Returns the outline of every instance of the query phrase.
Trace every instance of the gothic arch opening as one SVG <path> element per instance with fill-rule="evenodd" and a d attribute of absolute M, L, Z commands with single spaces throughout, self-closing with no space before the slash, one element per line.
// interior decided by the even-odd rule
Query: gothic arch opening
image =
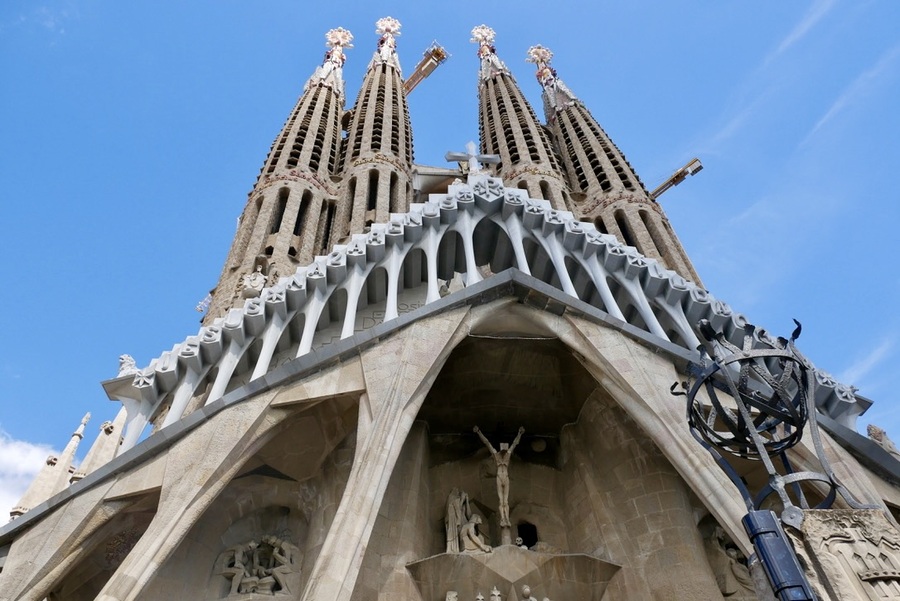
<path fill-rule="evenodd" d="M 48 601 L 93 601 L 147 530 L 156 513 L 159 500 L 159 490 L 126 500 L 122 500 L 115 516 L 96 530 L 81 546 L 81 558 L 67 570 L 46 596 Z"/>
<path fill-rule="evenodd" d="M 387 270 L 383 267 L 378 267 L 373 270 L 366 279 L 366 282 L 361 291 L 361 298 L 365 297 L 365 305 L 360 302 L 360 306 L 371 305 L 382 303 L 386 299 L 388 286 L 388 277 Z"/>
<path fill-rule="evenodd" d="M 427 282 L 427 259 L 424 250 L 419 247 L 410 251 L 406 256 L 403 263 L 400 280 L 404 289 L 410 289 L 415 288 Z"/>
<path fill-rule="evenodd" d="M 443 280 L 452 280 L 456 273 L 466 273 L 466 264 L 464 247 L 462 237 L 458 232 L 452 231 L 447 231 L 442 237 L 439 245 L 438 254 L 438 277 Z"/>
<path fill-rule="evenodd" d="M 488 265 L 492 273 L 497 273 L 516 266 L 516 260 L 515 253 L 508 235 L 498 224 L 486 216 L 477 224 L 473 235 L 476 265 L 481 266 Z"/>
<path fill-rule="evenodd" d="M 574 352 L 554 334 L 548 322 L 529 319 L 532 309 L 508 302 L 482 318 L 450 353 L 424 399 L 391 478 L 361 571 L 374 577 L 356 586 L 353 598 L 372 599 L 392 586 L 388 577 L 375 575 L 374 566 L 392 557 L 402 557 L 412 577 L 423 598 L 439 598 L 448 590 L 457 590 L 460 598 L 473 597 L 479 588 L 490 590 L 495 583 L 480 582 L 481 572 L 459 572 L 449 581 L 450 567 L 467 565 L 455 557 L 469 553 L 516 562 L 518 552 L 563 558 L 585 553 L 607 580 L 587 582 L 585 567 L 572 567 L 565 585 L 549 573 L 538 571 L 522 580 L 553 599 L 568 590 L 571 598 L 622 601 L 638 598 L 678 598 L 678 591 L 693 590 L 697 598 L 716 598 L 717 590 L 695 522 L 696 498 L 655 441 L 648 436 L 587 366 L 593 361 Z M 502 444 L 515 445 L 509 460 L 507 495 L 509 527 L 503 525 L 497 454 Z M 472 537 L 493 548 L 492 554 L 481 553 L 469 544 Z M 598 368 L 616 380 L 618 367 L 608 366 Z M 515 536 L 522 536 L 526 551 L 516 546 Z M 476 425 L 485 440 L 472 430 Z"/>
<path fill-rule="evenodd" d="M 250 453 L 242 457 L 240 471 L 222 490 L 193 525 L 141 593 L 140 597 L 150 599 L 234 599 L 299 598 L 329 528 L 350 472 L 355 442 L 353 434 L 358 397 L 343 396 L 305 409 L 299 404 L 296 411 L 255 442 Z"/>
<path fill-rule="evenodd" d="M 577 261 L 569 256 L 565 256 L 564 260 L 568 274 L 579 299 L 588 303 L 598 308 L 605 310 L 604 304 L 588 271 Z"/>
<path fill-rule="evenodd" d="M 557 288 L 562 289 L 562 286 L 554 265 L 549 255 L 540 244 L 531 238 L 527 238 L 523 240 L 523 246 L 531 274 L 538 279 L 549 283 Z"/>

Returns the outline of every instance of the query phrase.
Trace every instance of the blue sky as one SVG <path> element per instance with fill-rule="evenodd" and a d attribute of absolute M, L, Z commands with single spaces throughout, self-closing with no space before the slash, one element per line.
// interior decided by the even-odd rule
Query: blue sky
<path fill-rule="evenodd" d="M 345 69 L 349 109 L 377 40 L 373 22 L 388 14 L 402 21 L 399 54 L 407 75 L 434 38 L 443 43 L 452 58 L 410 96 L 416 161 L 443 166 L 443 154 L 477 139 L 477 61 L 468 31 L 483 22 L 497 30 L 496 49 L 539 112 L 539 89 L 524 51 L 536 42 L 552 48 L 558 74 L 589 108 L 651 188 L 695 155 L 706 169 L 660 199 L 707 288 L 749 319 L 777 334 L 788 334 L 796 317 L 805 327 L 799 344 L 814 363 L 876 402 L 860 423 L 875 422 L 900 439 L 900 318 L 896 309 L 900 283 L 895 244 L 900 208 L 895 177 L 900 160 L 900 2 L 885 1 L 709 2 L 382 2 L 344 2 L 332 9 L 324 3 L 220 0 L 185 3 L 131 2 L 6 0 L 0 7 L 0 111 L 0 182 L 2 186 L 0 263 L 3 344 L 0 348 L 0 490 L 17 491 L 52 448 L 60 449 L 87 410 L 93 414 L 82 456 L 102 422 L 117 412 L 98 383 L 115 375 L 118 355 L 130 352 L 141 366 L 199 329 L 195 305 L 215 283 L 244 203 L 271 143 L 324 52 L 324 31 L 342 25 L 356 35 Z"/>

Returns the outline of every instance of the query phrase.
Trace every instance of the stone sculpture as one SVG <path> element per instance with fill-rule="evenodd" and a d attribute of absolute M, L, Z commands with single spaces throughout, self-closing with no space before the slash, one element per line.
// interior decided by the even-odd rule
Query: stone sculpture
<path fill-rule="evenodd" d="M 482 523 L 482 518 L 477 514 L 473 514 L 469 520 L 460 528 L 459 543 L 460 552 L 480 552 L 491 553 L 492 548 L 484 543 L 477 531 L 477 526 Z"/>
<path fill-rule="evenodd" d="M 528 550 L 528 548 L 524 543 L 524 541 L 522 537 L 516 537 L 515 541 L 515 545 L 521 549 L 526 550 Z"/>
<path fill-rule="evenodd" d="M 509 492 L 509 465 L 512 454 L 524 433 L 524 427 L 520 427 L 517 435 L 511 444 L 501 443 L 499 452 L 493 447 L 477 426 L 472 429 L 488 448 L 497 466 L 497 472 L 496 479 L 499 505 L 500 527 L 510 528 L 508 496 Z"/>
<path fill-rule="evenodd" d="M 254 273 L 246 274 L 242 277 L 242 287 L 241 294 L 243 298 L 253 298 L 258 297 L 267 283 L 267 278 L 262 272 L 262 266 L 258 264 Z"/>
<path fill-rule="evenodd" d="M 446 553 L 455 553 L 460 552 L 460 533 L 462 526 L 468 522 L 472 516 L 469 504 L 468 494 L 454 487 L 448 496 L 447 505 L 447 513 L 445 519 L 446 543 Z"/>
<path fill-rule="evenodd" d="M 500 591 L 496 588 L 498 587 L 494 586 L 491 591 L 490 597 L 490 601 L 502 601 L 502 597 Z"/>
<path fill-rule="evenodd" d="M 396 63 L 396 42 L 395 37 L 400 35 L 400 24 L 398 20 L 391 17 L 386 17 L 376 21 L 376 33 L 380 35 L 378 43 L 378 52 L 380 59 L 384 62 L 392 61 Z"/>
<path fill-rule="evenodd" d="M 522 586 L 522 601 L 538 601 L 532 594 L 530 587 L 527 584 Z"/>
<path fill-rule="evenodd" d="M 716 526 L 705 544 L 708 560 L 716 579 L 717 584 L 721 593 L 730 600 L 753 600 L 757 598 L 749 570 L 745 564 L 740 561 L 742 558 L 739 551 L 731 545 L 724 531 L 720 526 Z"/>
<path fill-rule="evenodd" d="M 891 440 L 883 429 L 873 424 L 869 424 L 867 427 L 867 431 L 868 437 L 880 446 L 896 459 L 900 460 L 900 451 Z"/>
<path fill-rule="evenodd" d="M 458 592 L 456 591 L 448 591 L 445 597 L 445 601 L 458 601 Z"/>
<path fill-rule="evenodd" d="M 133 375 L 139 373 L 139 369 L 136 367 L 136 363 L 133 357 L 127 354 L 122 354 L 119 358 L 119 367 L 117 377 L 121 377 Z"/>
<path fill-rule="evenodd" d="M 232 580 L 229 595 L 238 595 L 250 593 L 272 595 L 276 593 L 292 594 L 287 576 L 297 571 L 299 550 L 296 546 L 273 535 L 265 535 L 258 541 L 252 540 L 247 543 L 231 547 L 226 553 L 225 565 L 220 573 Z"/>
<path fill-rule="evenodd" d="M 504 73 L 509 73 L 505 65 L 496 54 L 495 48 L 493 44 L 495 36 L 494 30 L 485 25 L 480 25 L 472 29 L 472 37 L 471 42 L 479 44 L 479 48 L 477 54 L 481 61 L 481 78 L 485 80 Z"/>

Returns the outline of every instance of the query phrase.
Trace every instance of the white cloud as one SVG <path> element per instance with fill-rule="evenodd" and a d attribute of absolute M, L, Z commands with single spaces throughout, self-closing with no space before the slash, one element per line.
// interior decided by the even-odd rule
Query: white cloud
<path fill-rule="evenodd" d="M 882 76 L 889 72 L 895 61 L 900 55 L 900 43 L 883 54 L 873 67 L 864 71 L 848 86 L 844 89 L 825 114 L 820 118 L 801 143 L 801 146 L 805 145 L 810 139 L 815 134 L 845 108 L 850 105 L 861 100 L 865 95 L 869 93 Z"/>
<path fill-rule="evenodd" d="M 778 46 L 765 60 L 765 65 L 781 54 L 808 34 L 813 28 L 823 17 L 827 15 L 836 4 L 836 0 L 817 0 Z"/>
<path fill-rule="evenodd" d="M 864 378 L 886 358 L 890 353 L 894 346 L 895 340 L 892 338 L 887 338 L 863 357 L 857 360 L 839 374 L 838 380 L 847 384 L 855 385 Z"/>
<path fill-rule="evenodd" d="M 13 439 L 4 431 L 0 429 L 0 525 L 6 521 L 5 517 L 20 499 L 38 472 L 44 464 L 49 455 L 58 453 L 49 446 Z"/>

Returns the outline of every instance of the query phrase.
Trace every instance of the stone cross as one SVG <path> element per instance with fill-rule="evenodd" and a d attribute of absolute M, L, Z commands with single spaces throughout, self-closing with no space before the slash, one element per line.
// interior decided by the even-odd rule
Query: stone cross
<path fill-rule="evenodd" d="M 500 162 L 500 156 L 495 154 L 486 155 L 477 154 L 477 148 L 474 142 L 471 141 L 466 144 L 466 153 L 450 152 L 446 153 L 445 160 L 450 162 L 455 161 L 459 162 L 466 161 L 468 164 L 468 174 L 471 175 L 482 173 L 481 163 L 496 164 Z"/>

